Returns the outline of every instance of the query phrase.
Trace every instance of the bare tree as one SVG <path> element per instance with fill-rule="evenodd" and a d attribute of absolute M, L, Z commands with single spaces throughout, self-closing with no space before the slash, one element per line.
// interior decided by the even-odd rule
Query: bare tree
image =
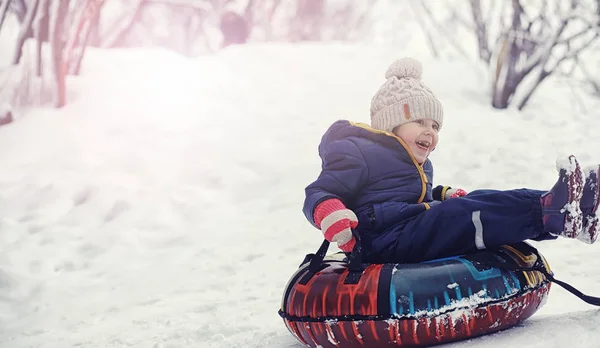
<path fill-rule="evenodd" d="M 515 103 L 520 111 L 525 107 L 538 87 L 550 76 L 566 63 L 580 65 L 579 55 L 592 46 L 600 36 L 600 0 L 485 0 L 462 0 L 469 5 L 470 11 L 465 11 L 459 2 L 448 3 L 449 20 L 443 23 L 439 18 L 435 18 L 423 0 L 413 10 L 430 20 L 431 26 L 420 23 L 426 34 L 434 29 L 437 42 L 432 38 L 429 39 L 433 54 L 437 55 L 437 44 L 443 39 L 448 42 L 462 55 L 467 55 L 463 48 L 464 43 L 455 41 L 448 28 L 459 26 L 472 33 L 475 39 L 478 58 L 490 66 L 492 106 L 496 108 L 505 108 Z M 466 18 L 464 13 L 471 13 Z"/>
<path fill-rule="evenodd" d="M 563 62 L 576 59 L 580 53 L 590 46 L 600 35 L 597 19 L 591 19 L 586 16 L 590 13 L 589 2 L 570 0 L 567 9 L 563 8 L 557 3 L 551 7 L 544 1 L 537 14 L 533 16 L 522 6 L 520 0 L 512 0 L 512 13 L 510 29 L 502 34 L 493 62 L 492 105 L 496 108 L 506 108 L 511 102 L 513 97 L 525 78 L 530 77 L 534 81 L 529 87 L 524 87 L 523 97 L 518 103 L 518 110 L 523 109 L 539 86 L 547 77 L 554 73 Z M 555 15 L 557 24 L 553 25 L 548 18 Z"/>

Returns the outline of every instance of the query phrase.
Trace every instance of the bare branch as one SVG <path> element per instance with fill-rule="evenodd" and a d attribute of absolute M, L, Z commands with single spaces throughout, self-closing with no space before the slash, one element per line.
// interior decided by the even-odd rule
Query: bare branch
<path fill-rule="evenodd" d="M 479 0 L 470 0 L 472 17 L 475 26 L 475 30 L 477 38 L 478 44 L 479 57 L 487 63 L 490 61 L 491 54 L 488 43 L 488 36 L 486 23 L 483 21 L 483 17 L 481 8 L 481 4 Z"/>
<path fill-rule="evenodd" d="M 431 32 L 427 29 L 426 25 L 421 16 L 420 13 L 417 13 L 418 10 L 414 2 L 410 1 L 409 4 L 415 15 L 414 18 L 417 19 L 418 24 L 420 25 L 423 31 L 427 37 L 427 42 L 434 57 L 437 58 L 439 57 L 439 53 L 435 44 L 432 37 Z"/>
<path fill-rule="evenodd" d="M 588 26 L 578 31 L 580 32 L 575 33 L 568 37 L 561 39 L 557 41 L 557 44 L 561 44 L 573 41 L 575 39 L 584 35 L 588 33 L 593 29 L 592 26 Z"/>
<path fill-rule="evenodd" d="M 32 24 L 36 14 L 39 2 L 39 0 L 34 0 L 30 3 L 30 7 L 29 7 L 17 39 L 17 44 L 12 63 L 16 65 L 19 64 L 22 55 L 23 49 L 24 44 L 28 36 L 32 29 Z"/>
<path fill-rule="evenodd" d="M 557 43 L 560 37 L 564 31 L 568 24 L 569 19 L 568 15 L 562 19 L 560 24 L 550 39 L 546 40 L 546 42 L 540 46 L 538 48 L 531 57 L 528 58 L 520 72 L 521 77 L 528 75 L 535 67 L 539 65 L 544 66 L 549 59 L 551 52 L 553 48 Z M 572 4 L 571 10 L 577 5 Z"/>
<path fill-rule="evenodd" d="M 274 0 L 273 4 L 270 10 L 268 15 L 267 20 L 269 23 L 271 22 L 274 16 L 274 15 L 280 6 L 282 2 L 282 0 Z"/>
<path fill-rule="evenodd" d="M 451 20 L 459 23 L 465 27 L 466 28 L 471 30 L 475 29 L 473 23 L 470 22 L 466 19 L 462 17 L 460 13 L 456 7 L 452 7 L 450 8 L 451 14 Z M 479 6 L 479 0 L 470 0 L 471 4 L 473 2 L 477 2 Z"/>
<path fill-rule="evenodd" d="M 24 22 L 24 21 L 28 6 L 26 6 L 25 0 L 8 0 L 9 4 L 9 8 L 8 11 L 16 15 L 18 20 L 20 24 Z"/>
<path fill-rule="evenodd" d="M 125 38 L 130 31 L 138 20 L 142 13 L 143 8 L 145 3 L 146 3 L 152 0 L 138 0 L 135 8 L 132 14 L 128 18 L 127 25 L 118 32 L 105 46 L 108 47 L 114 47 L 122 43 Z"/>
<path fill-rule="evenodd" d="M 576 49 L 568 51 L 564 56 L 559 59 L 555 66 L 558 66 L 562 61 L 573 58 L 580 54 L 583 50 L 589 47 L 594 41 L 600 37 L 600 33 L 597 33 L 584 43 L 582 44 Z"/>
<path fill-rule="evenodd" d="M 2 27 L 2 26 L 8 11 L 8 7 L 11 1 L 12 0 L 4 0 L 0 5 L 0 31 Z"/>
<path fill-rule="evenodd" d="M 424 1 L 420 1 L 421 7 L 426 14 L 430 21 L 436 28 L 439 33 L 446 37 L 448 41 L 462 56 L 467 57 L 469 56 L 464 49 L 458 44 L 453 36 L 448 33 L 448 31 L 441 27 L 434 17 L 429 8 L 426 6 Z"/>

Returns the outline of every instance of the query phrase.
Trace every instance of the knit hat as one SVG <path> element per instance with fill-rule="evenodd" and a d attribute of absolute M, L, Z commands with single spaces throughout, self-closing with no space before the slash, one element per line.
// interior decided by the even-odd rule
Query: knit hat
<path fill-rule="evenodd" d="M 438 122 L 440 130 L 443 122 L 443 109 L 441 103 L 429 88 L 421 82 L 422 66 L 420 62 L 412 58 L 407 57 L 398 60 L 391 64 L 385 75 L 387 80 L 373 97 L 371 103 L 371 126 L 376 129 L 390 132 L 399 125 L 419 119 L 432 119 Z"/>

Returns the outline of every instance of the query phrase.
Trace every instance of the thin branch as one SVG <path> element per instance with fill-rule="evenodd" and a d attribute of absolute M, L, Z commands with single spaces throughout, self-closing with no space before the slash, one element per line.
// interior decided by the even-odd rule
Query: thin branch
<path fill-rule="evenodd" d="M 417 13 L 417 8 L 414 2 L 409 2 L 409 5 L 413 11 L 414 15 L 415 14 L 414 18 L 416 19 L 418 23 L 421 27 L 427 38 L 427 42 L 434 57 L 437 58 L 439 57 L 439 53 L 435 44 L 433 40 L 432 36 L 430 32 L 427 28 L 425 22 L 424 22 L 420 13 Z"/>
<path fill-rule="evenodd" d="M 580 53 L 590 45 L 597 39 L 600 37 L 600 33 L 597 33 L 593 36 L 578 48 L 574 50 L 572 50 L 568 52 L 562 57 L 558 61 L 555 66 L 557 66 L 563 61 L 567 59 L 573 58 L 580 54 Z"/>
<path fill-rule="evenodd" d="M 462 17 L 456 7 L 451 7 L 451 19 L 461 24 L 466 28 L 470 30 L 474 30 L 473 23 L 471 23 L 466 19 Z M 472 2 L 479 2 L 479 0 L 469 0 Z"/>
<path fill-rule="evenodd" d="M 28 9 L 19 33 L 17 40 L 17 44 L 12 63 L 15 65 L 19 64 L 23 51 L 23 46 L 31 30 L 33 21 L 36 13 L 39 2 L 39 0 L 33 0 Z"/>
<path fill-rule="evenodd" d="M 441 27 L 434 17 L 429 8 L 425 5 L 424 0 L 420 2 L 422 8 L 431 22 L 436 28 L 438 32 L 445 36 L 447 40 L 451 43 L 460 54 L 465 57 L 468 57 L 468 55 L 464 49 L 456 42 L 455 38 L 448 33 L 448 31 Z"/>
<path fill-rule="evenodd" d="M 566 82 L 576 103 L 580 105 L 580 106 L 583 111 L 583 113 L 587 114 L 587 109 L 584 103 L 575 91 L 572 84 L 570 80 L 566 80 L 568 81 Z"/>
<path fill-rule="evenodd" d="M 563 39 L 558 40 L 557 43 L 560 44 L 570 42 L 575 39 L 586 34 L 592 30 L 593 29 L 592 26 L 588 26 L 578 32 L 573 34 L 570 36 Z"/>
<path fill-rule="evenodd" d="M 520 75 L 523 77 L 529 74 L 535 67 L 539 65 L 544 66 L 548 60 L 553 47 L 555 46 L 568 24 L 568 17 L 562 20 L 560 25 L 554 34 L 552 38 L 547 40 L 543 45 L 539 46 L 537 50 L 527 60 L 521 70 Z"/>
<path fill-rule="evenodd" d="M 4 0 L 0 5 L 0 31 L 1 29 L 4 21 L 8 11 L 8 7 L 11 1 L 12 0 Z"/>
<path fill-rule="evenodd" d="M 478 0 L 470 0 L 471 6 L 471 10 L 472 18 L 474 23 L 476 35 L 478 43 L 478 50 L 480 58 L 489 64 L 491 56 L 491 53 L 489 48 L 487 27 L 485 21 L 484 23 L 483 18 L 480 1 Z"/>
<path fill-rule="evenodd" d="M 576 62 L 578 65 L 580 69 L 585 76 L 588 83 L 590 83 L 592 87 L 599 96 L 600 96 L 600 80 L 596 81 L 597 80 L 592 79 L 591 75 L 580 59 L 576 58 Z"/>
<path fill-rule="evenodd" d="M 150 0 L 138 0 L 132 16 L 130 17 L 126 27 L 116 34 L 111 40 L 105 47 L 113 47 L 122 42 L 134 26 L 138 20 L 142 13 L 143 8 L 146 3 L 150 2 Z"/>

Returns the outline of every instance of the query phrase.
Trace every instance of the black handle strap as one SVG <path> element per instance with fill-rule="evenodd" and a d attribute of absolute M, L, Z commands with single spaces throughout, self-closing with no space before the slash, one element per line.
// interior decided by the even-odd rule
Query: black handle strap
<path fill-rule="evenodd" d="M 536 255 L 536 261 L 532 267 L 523 267 L 510 265 L 504 262 L 497 260 L 492 261 L 488 260 L 484 263 L 489 266 L 499 268 L 506 269 L 510 271 L 520 272 L 527 271 L 537 271 L 543 274 L 550 281 L 555 283 L 590 305 L 600 306 L 600 297 L 589 296 L 584 294 L 573 286 L 563 281 L 556 279 L 552 273 L 548 271 L 543 263 L 542 258 L 537 249 L 533 247 L 530 247 L 532 252 Z"/>
<path fill-rule="evenodd" d="M 544 269 L 540 270 L 549 280 L 557 284 L 573 294 L 588 304 L 596 306 L 600 306 L 600 297 L 596 297 L 583 294 L 583 293 L 571 285 L 565 282 L 559 280 L 555 278 L 551 275 Z"/>
<path fill-rule="evenodd" d="M 348 258 L 348 266 L 349 272 L 343 284 L 356 284 L 359 282 L 364 270 L 366 269 L 366 265 L 362 264 L 362 245 L 360 236 L 357 232 L 353 231 L 356 243 L 351 253 Z"/>
<path fill-rule="evenodd" d="M 355 237 L 356 243 L 352 251 L 348 256 L 348 268 L 349 272 L 344 282 L 346 284 L 357 284 L 361 277 L 363 272 L 366 267 L 362 262 L 362 250 L 360 237 L 358 233 L 353 230 L 352 233 Z M 330 242 L 325 239 L 315 254 L 306 256 L 305 260 L 310 259 L 310 263 L 308 267 L 308 271 L 302 278 L 299 283 L 301 284 L 305 284 L 318 272 L 328 266 L 322 262 L 323 261 L 329 248 Z"/>

